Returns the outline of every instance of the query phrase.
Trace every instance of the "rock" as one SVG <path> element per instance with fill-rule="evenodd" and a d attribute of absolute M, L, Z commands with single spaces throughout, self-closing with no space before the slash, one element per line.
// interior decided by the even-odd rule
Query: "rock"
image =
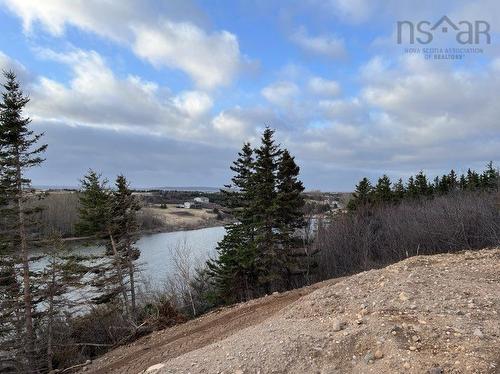
<path fill-rule="evenodd" d="M 438 367 L 434 367 L 430 369 L 429 370 L 429 374 L 443 374 L 444 372 L 444 370 L 442 368 Z"/>
<path fill-rule="evenodd" d="M 399 295 L 399 299 L 402 301 L 406 301 L 409 300 L 409 297 L 407 293 L 403 292 L 402 291 Z"/>
<path fill-rule="evenodd" d="M 407 362 L 406 361 L 403 365 L 403 367 L 406 369 L 408 369 L 412 366 Z"/>
<path fill-rule="evenodd" d="M 476 328 L 473 333 L 473 335 L 478 337 L 481 338 L 484 336 L 482 332 L 479 328 Z"/>
<path fill-rule="evenodd" d="M 415 346 L 410 346 L 409 349 L 411 351 L 416 351 L 417 349 L 417 347 Z"/>
<path fill-rule="evenodd" d="M 369 352 L 364 356 L 363 361 L 366 363 L 364 364 L 368 364 L 373 362 L 375 358 L 373 354 L 370 352 Z"/>
<path fill-rule="evenodd" d="M 236 369 L 238 370 L 235 370 L 234 374 L 244 374 L 244 371 L 240 369 Z"/>
<path fill-rule="evenodd" d="M 384 357 L 384 355 L 382 351 L 380 350 L 376 350 L 374 354 L 374 358 L 376 359 L 380 359 Z"/>
<path fill-rule="evenodd" d="M 159 363 L 161 364 L 158 364 L 151 366 L 147 369 L 146 369 L 145 373 L 150 373 L 152 374 L 165 367 L 166 365 L 163 363 Z"/>
<path fill-rule="evenodd" d="M 332 325 L 332 327 L 333 331 L 337 332 L 340 331 L 345 328 L 345 324 L 344 322 L 339 320 L 335 320 Z"/>

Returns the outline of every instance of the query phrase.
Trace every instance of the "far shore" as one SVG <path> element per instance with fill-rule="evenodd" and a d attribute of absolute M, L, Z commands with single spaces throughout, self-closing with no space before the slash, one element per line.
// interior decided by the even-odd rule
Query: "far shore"
<path fill-rule="evenodd" d="M 139 233 L 140 236 L 152 235 L 154 234 L 175 232 L 186 231 L 190 231 L 202 229 L 207 228 L 222 227 L 234 221 L 230 220 L 225 220 L 217 221 L 208 221 L 194 225 L 186 226 L 176 226 L 160 228 L 155 229 L 151 230 L 141 230 Z M 67 242 L 74 242 L 90 240 L 101 240 L 93 236 L 81 236 L 79 237 L 72 237 L 62 238 L 62 241 Z"/>

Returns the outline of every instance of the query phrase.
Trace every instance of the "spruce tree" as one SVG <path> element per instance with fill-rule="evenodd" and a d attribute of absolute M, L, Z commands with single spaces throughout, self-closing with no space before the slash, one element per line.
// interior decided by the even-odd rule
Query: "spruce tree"
<path fill-rule="evenodd" d="M 37 145 L 43 134 L 35 134 L 29 127 L 31 120 L 23 115 L 23 111 L 29 99 L 22 91 L 14 73 L 10 71 L 4 73 L 6 81 L 3 85 L 2 101 L 0 105 L 0 187 L 4 204 L 2 212 L 9 216 L 3 237 L 4 241 L 3 248 L 8 252 L 19 258 L 21 264 L 23 303 L 23 315 L 24 327 L 23 336 L 25 337 L 24 346 L 27 359 L 27 371 L 34 370 L 35 338 L 33 323 L 33 303 L 32 286 L 30 276 L 30 255 L 31 237 L 28 233 L 29 227 L 33 221 L 36 210 L 28 207 L 27 201 L 30 197 L 29 187 L 31 182 L 26 176 L 27 170 L 40 165 L 44 161 L 41 156 L 46 149 L 46 145 Z"/>
<path fill-rule="evenodd" d="M 480 183 L 482 188 L 488 190 L 493 190 L 498 191 L 499 185 L 499 173 L 497 169 L 493 166 L 493 162 L 491 160 L 486 166 L 486 170 L 482 173 L 481 178 L 481 183 Z"/>
<path fill-rule="evenodd" d="M 305 202 L 302 193 L 304 189 L 302 182 L 298 179 L 300 168 L 295 162 L 294 158 L 290 155 L 289 151 L 285 149 L 279 161 L 277 176 L 277 218 L 278 226 L 282 234 L 284 241 L 288 241 L 295 230 L 303 227 L 305 223 L 303 210 Z"/>
<path fill-rule="evenodd" d="M 135 318 L 136 312 L 136 284 L 135 277 L 136 267 L 134 262 L 140 257 L 140 250 L 134 245 L 139 237 L 139 229 L 137 221 L 137 213 L 141 208 L 135 196 L 133 195 L 125 176 L 119 175 L 116 180 L 115 187 L 111 197 L 112 232 L 117 248 L 119 256 L 128 273 L 130 287 L 131 305 L 132 314 Z"/>
<path fill-rule="evenodd" d="M 422 197 L 427 196 L 431 193 L 431 189 L 428 182 L 427 178 L 423 171 L 421 171 L 416 175 L 415 180 L 415 188 L 419 197 Z"/>
<path fill-rule="evenodd" d="M 408 178 L 406 190 L 407 192 L 407 196 L 412 199 L 414 199 L 418 197 L 419 195 L 419 191 L 417 187 L 416 188 L 415 180 L 413 176 L 411 176 Z"/>
<path fill-rule="evenodd" d="M 399 202 L 403 200 L 405 198 L 406 190 L 402 180 L 401 178 L 394 184 L 393 189 L 393 194 L 395 201 Z"/>
<path fill-rule="evenodd" d="M 257 294 L 257 277 L 255 265 L 256 256 L 254 238 L 254 219 L 250 208 L 253 198 L 253 181 L 254 167 L 253 150 L 249 143 L 245 143 L 230 169 L 235 173 L 232 179 L 231 191 L 225 192 L 230 207 L 238 222 L 226 225 L 226 234 L 217 247 L 217 258 L 207 262 L 209 273 L 214 282 L 215 298 L 227 303 L 248 300 Z"/>
<path fill-rule="evenodd" d="M 355 191 L 351 199 L 348 204 L 348 210 L 355 210 L 361 207 L 366 206 L 372 203 L 373 199 L 373 188 L 368 178 L 364 177 L 356 186 Z"/>
<path fill-rule="evenodd" d="M 119 252 L 115 236 L 116 229 L 114 224 L 113 215 L 113 197 L 108 188 L 106 179 L 101 180 L 101 175 L 90 169 L 88 173 L 81 181 L 81 189 L 79 194 L 80 206 L 80 220 L 76 226 L 76 231 L 82 235 L 89 235 L 99 238 L 107 238 L 108 240 L 106 255 L 110 257 L 111 262 L 104 262 L 96 272 L 99 276 L 95 279 L 93 284 L 101 294 L 93 299 L 95 303 L 106 303 L 114 301 L 121 294 L 122 298 L 123 310 L 126 316 L 130 318 L 128 295 L 123 272 L 124 264 Z"/>
<path fill-rule="evenodd" d="M 257 264 L 259 273 L 259 280 L 266 293 L 283 289 L 284 286 L 283 281 L 286 275 L 286 257 L 284 253 L 280 252 L 278 246 L 279 240 L 279 236 L 277 232 L 277 206 L 276 202 L 277 192 L 277 177 L 278 161 L 281 156 L 282 151 L 273 139 L 274 131 L 267 126 L 261 138 L 261 146 L 255 150 L 256 157 L 255 162 L 255 172 L 253 176 L 252 192 L 253 198 L 250 208 L 253 219 L 257 256 Z"/>
<path fill-rule="evenodd" d="M 391 182 L 388 176 L 384 174 L 381 178 L 379 178 L 374 190 L 374 198 L 376 202 L 381 203 L 387 203 L 392 201 L 393 199 L 393 194 L 391 188 Z"/>

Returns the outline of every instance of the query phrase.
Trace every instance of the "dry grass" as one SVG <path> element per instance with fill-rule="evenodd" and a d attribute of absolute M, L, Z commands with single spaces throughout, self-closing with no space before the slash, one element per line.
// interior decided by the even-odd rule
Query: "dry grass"
<path fill-rule="evenodd" d="M 173 204 L 168 204 L 167 209 L 163 209 L 155 207 L 148 207 L 143 209 L 150 210 L 155 216 L 160 217 L 164 220 L 166 226 L 181 229 L 191 229 L 203 227 L 208 227 L 216 225 L 222 225 L 224 221 L 217 220 L 217 216 L 212 209 L 192 209 L 178 208 Z"/>

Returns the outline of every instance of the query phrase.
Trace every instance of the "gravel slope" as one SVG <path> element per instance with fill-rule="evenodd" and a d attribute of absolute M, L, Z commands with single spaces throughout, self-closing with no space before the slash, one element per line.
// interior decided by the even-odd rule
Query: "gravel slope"
<path fill-rule="evenodd" d="M 142 371 L 149 373 L 411 373 L 500 373 L 500 248 L 472 252 L 414 257 L 382 269 L 361 273 L 336 282 L 326 283 L 317 290 L 280 309 L 273 315 L 253 325 L 244 325 L 221 340 L 194 349 Z M 223 319 L 217 328 L 225 329 Z M 155 350 L 162 350 L 163 346 L 155 346 Z"/>

